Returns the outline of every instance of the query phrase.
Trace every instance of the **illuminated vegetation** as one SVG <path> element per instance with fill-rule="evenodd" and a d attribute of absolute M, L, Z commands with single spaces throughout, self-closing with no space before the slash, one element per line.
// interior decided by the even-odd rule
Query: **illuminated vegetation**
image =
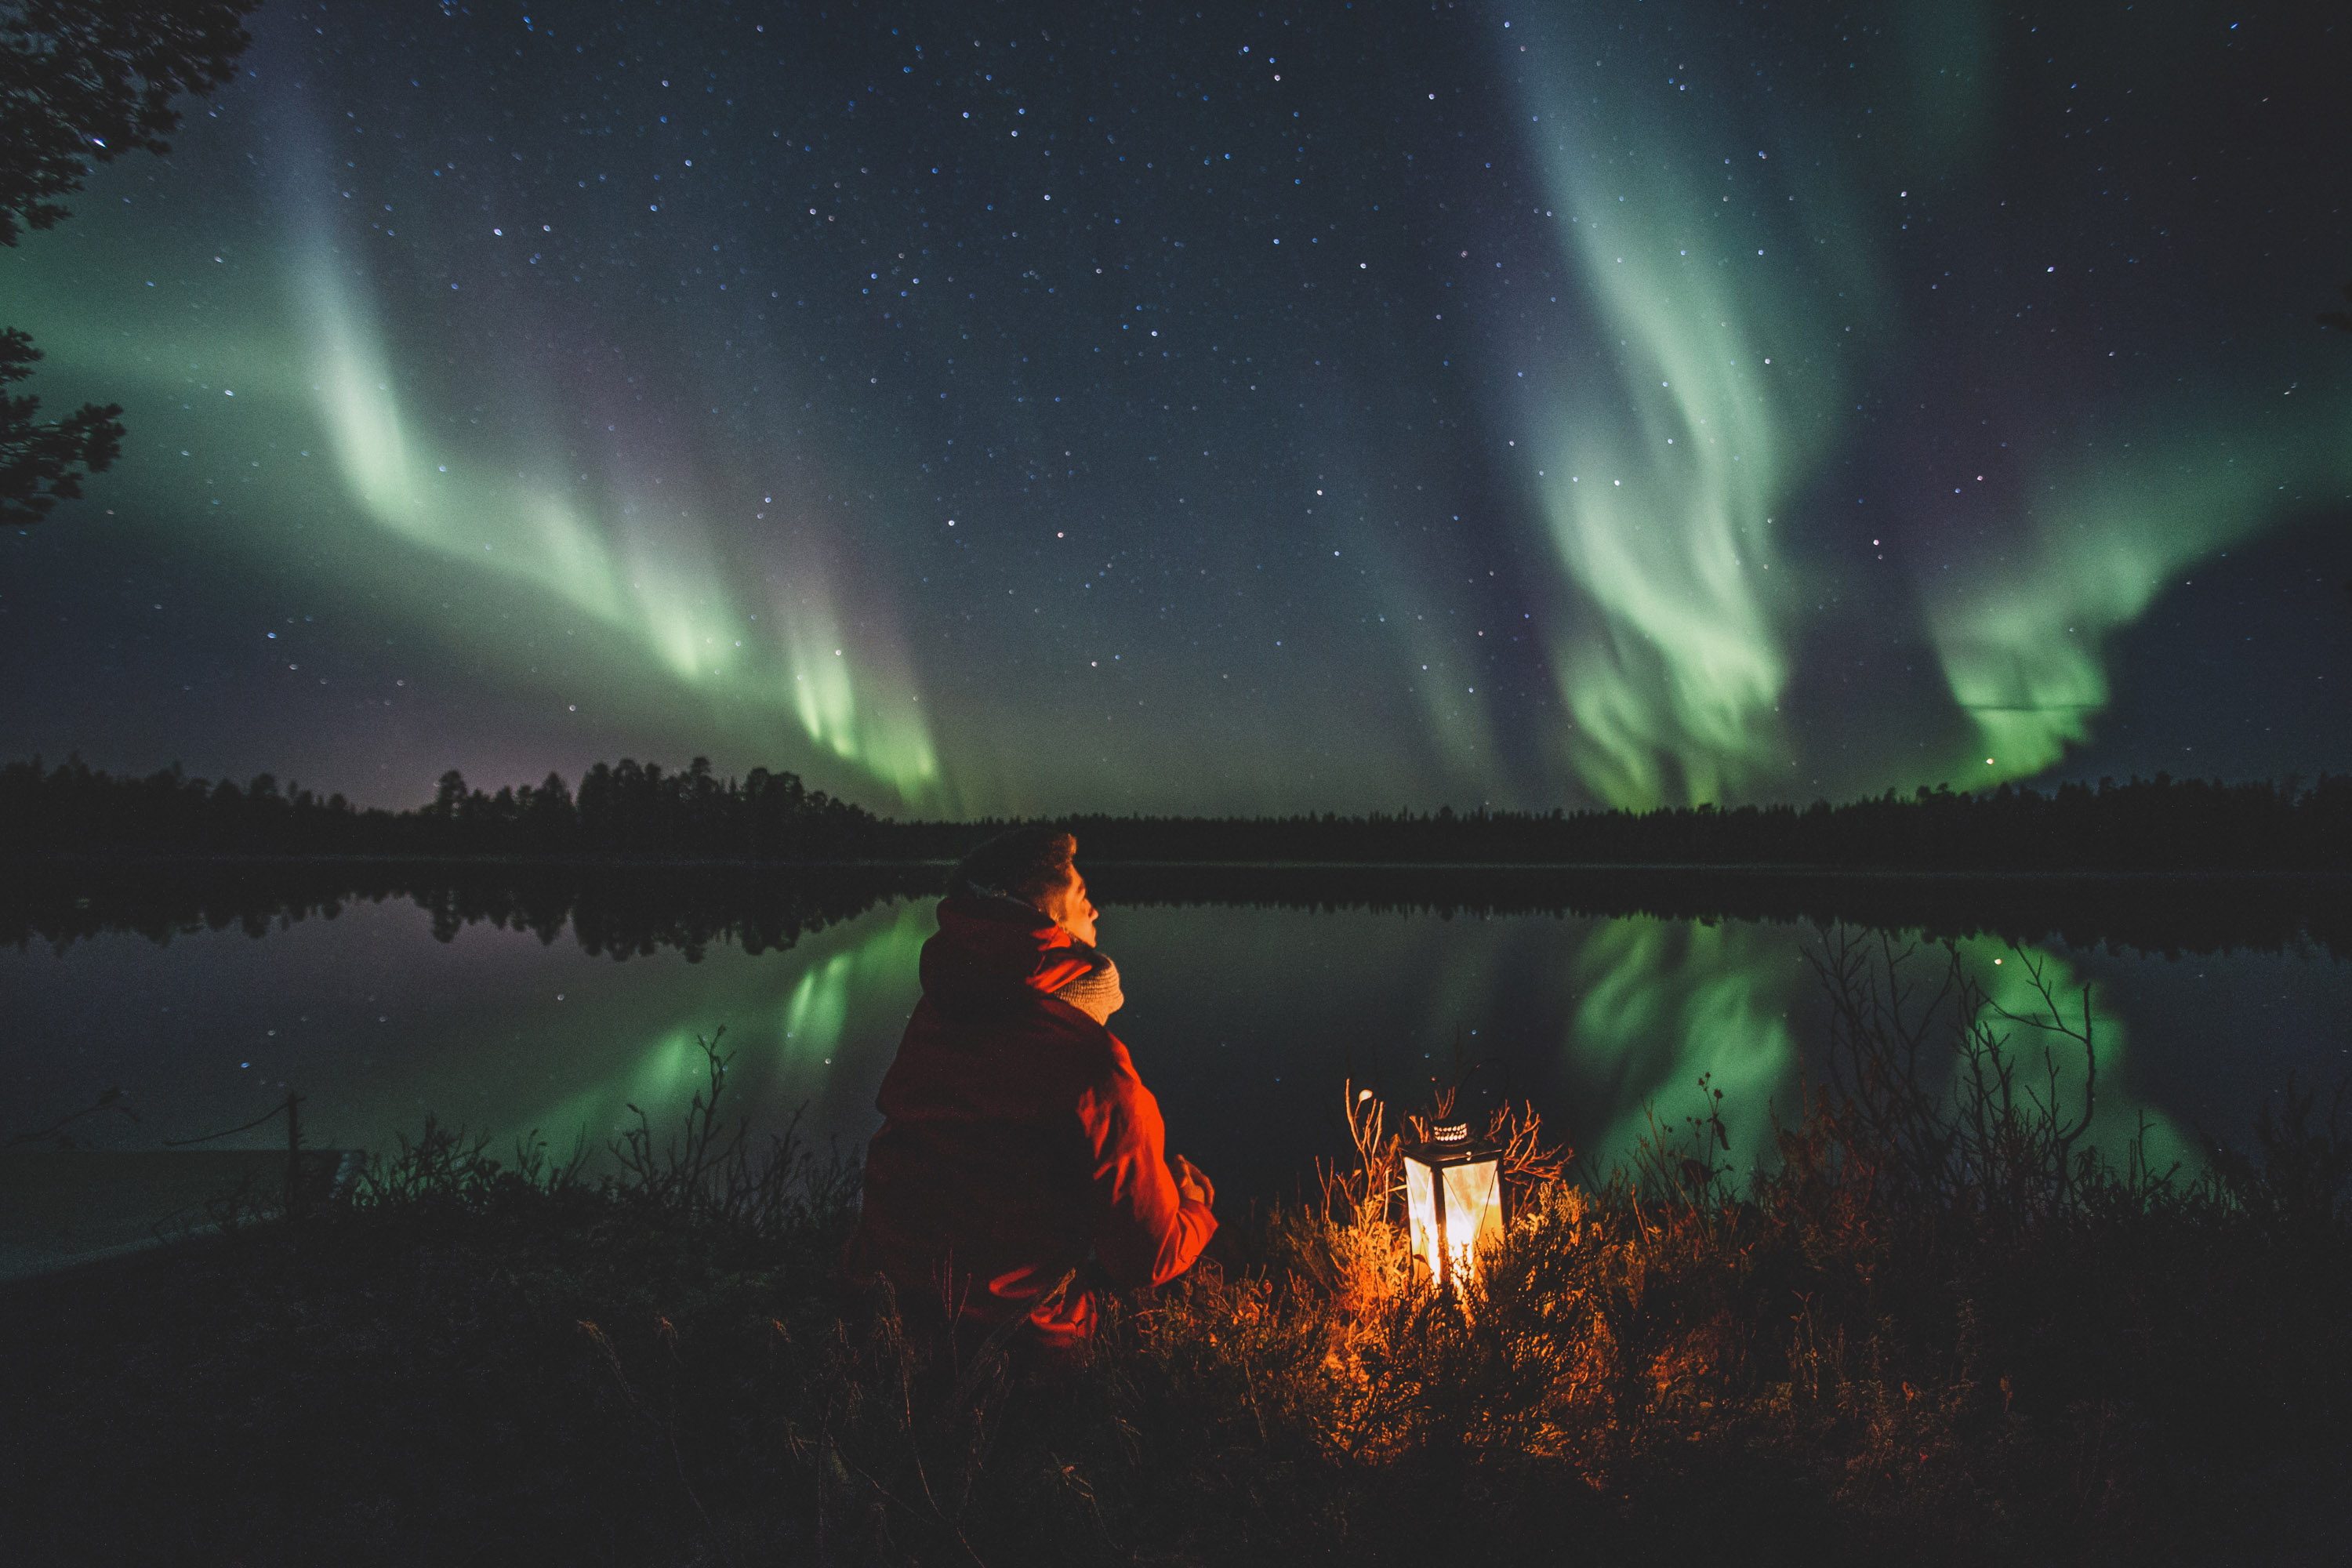
<path fill-rule="evenodd" d="M 24 1289 L 0 1304 L 10 1345 L 0 1464 L 16 1489 L 0 1551 L 27 1560 L 147 1560 L 202 1551 L 245 1561 L 956 1562 L 1551 1561 L 1566 1551 L 1610 1562 L 1803 1544 L 1811 1561 L 2251 1560 L 2315 1549 L 2348 1468 L 2333 1421 L 2352 1386 L 2347 1129 L 2290 1086 L 2247 1154 L 2210 1147 L 2202 1171 L 2158 1170 L 2084 1148 L 2091 1047 L 2055 995 L 2036 1023 L 1990 1008 L 1969 973 L 1833 936 L 1818 956 L 1839 1021 L 1826 1075 L 1766 1151 L 1730 1148 L 1712 1093 L 1607 1178 L 1565 1179 L 1523 1120 L 1511 1165 L 1517 1221 L 1461 1311 L 1414 1287 L 1393 1220 L 1394 1146 L 1369 1102 L 1313 1201 L 1231 1220 L 1215 1259 L 1173 1289 L 1118 1303 L 1083 1366 L 1039 1367 L 1000 1346 L 911 1344 L 888 1302 L 840 1297 L 831 1266 L 854 1204 L 852 1168 L 782 1142 L 761 1152 L 724 1134 L 721 1070 L 674 1139 L 641 1131 L 607 1182 L 530 1157 L 507 1167 L 440 1131 L 382 1163 L 346 1208 L 236 1229 L 221 1245 Z"/>

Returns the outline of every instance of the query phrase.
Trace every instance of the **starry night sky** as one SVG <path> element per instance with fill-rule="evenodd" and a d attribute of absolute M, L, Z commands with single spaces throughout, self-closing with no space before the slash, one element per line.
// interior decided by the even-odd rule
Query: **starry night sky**
<path fill-rule="evenodd" d="M 622 755 L 787 768 L 885 813 L 1341 810 L 1768 801 L 2152 771 L 2242 776 L 2352 769 L 2352 336 L 2314 323 L 2352 277 L 2352 49 L 2316 7 L 1619 5 L 1163 7 L 270 5 L 233 86 L 192 108 L 173 153 L 99 172 L 63 226 L 0 255 L 0 319 L 36 334 L 46 406 L 123 403 L 124 458 L 44 525 L 0 537 L 0 753 L 285 779 L 407 806 L 450 765 L 491 787 Z"/>

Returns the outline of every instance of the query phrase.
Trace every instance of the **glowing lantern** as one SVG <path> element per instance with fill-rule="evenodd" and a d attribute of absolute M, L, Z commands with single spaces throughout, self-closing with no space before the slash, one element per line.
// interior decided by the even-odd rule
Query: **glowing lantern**
<path fill-rule="evenodd" d="M 1499 1239 L 1504 1230 L 1503 1196 L 1498 1148 L 1470 1138 L 1465 1123 L 1430 1127 L 1428 1137 L 1402 1148 L 1412 1249 L 1426 1265 L 1440 1291 L 1452 1294 L 1475 1279 L 1477 1249 Z"/>

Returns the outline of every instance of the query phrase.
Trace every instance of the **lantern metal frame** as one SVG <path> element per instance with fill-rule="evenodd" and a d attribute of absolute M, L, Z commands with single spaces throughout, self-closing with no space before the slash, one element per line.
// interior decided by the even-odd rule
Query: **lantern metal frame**
<path fill-rule="evenodd" d="M 1433 1282 L 1442 1296 L 1457 1295 L 1456 1268 L 1475 1271 L 1471 1251 L 1491 1236 L 1498 1237 L 1507 1225 L 1507 1193 L 1502 1177 L 1500 1145 L 1470 1136 L 1466 1123 L 1428 1127 L 1426 1136 L 1401 1145 L 1402 1159 L 1428 1172 Z M 1479 1205 L 1480 1219 L 1493 1215 L 1493 1228 L 1481 1222 L 1465 1243 L 1456 1244 L 1449 1235 L 1448 1187 L 1444 1172 L 1482 1163 L 1492 1167 L 1492 1200 Z M 1406 1174 L 1406 1200 L 1409 1238 L 1417 1227 L 1412 1202 L 1412 1172 Z"/>

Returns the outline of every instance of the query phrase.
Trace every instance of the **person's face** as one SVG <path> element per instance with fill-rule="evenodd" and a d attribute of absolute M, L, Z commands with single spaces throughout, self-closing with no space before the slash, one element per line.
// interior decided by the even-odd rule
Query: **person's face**
<path fill-rule="evenodd" d="M 1049 890 L 1037 900 L 1039 909 L 1080 941 L 1091 946 L 1096 944 L 1098 912 L 1088 896 L 1084 878 L 1073 865 L 1068 881 L 1060 888 Z"/>

